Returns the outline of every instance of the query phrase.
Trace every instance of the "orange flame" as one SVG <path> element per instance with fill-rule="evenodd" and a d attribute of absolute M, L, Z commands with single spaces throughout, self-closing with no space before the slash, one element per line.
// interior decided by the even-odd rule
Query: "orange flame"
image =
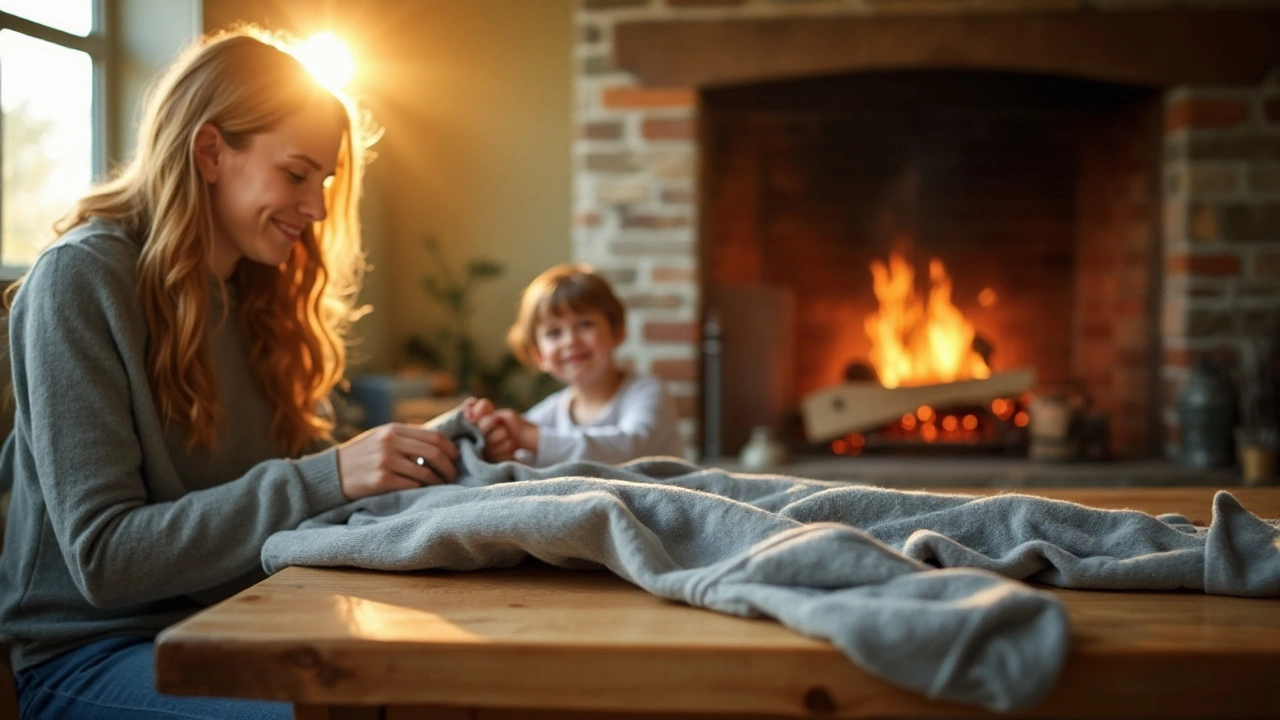
<path fill-rule="evenodd" d="M 924 301 L 915 292 L 913 267 L 901 256 L 892 252 L 888 265 L 878 260 L 871 263 L 875 296 L 879 302 L 879 310 L 866 318 L 865 328 L 871 340 L 870 362 L 876 370 L 884 387 L 891 388 L 990 377 L 990 370 L 981 356 L 972 349 L 974 334 L 973 326 L 951 302 L 952 283 L 942 262 L 936 258 L 930 260 L 930 289 Z"/>

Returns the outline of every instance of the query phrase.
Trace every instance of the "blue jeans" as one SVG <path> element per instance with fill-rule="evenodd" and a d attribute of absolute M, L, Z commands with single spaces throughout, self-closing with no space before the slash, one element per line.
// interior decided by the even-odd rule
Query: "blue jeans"
<path fill-rule="evenodd" d="M 292 720 L 292 707 L 289 703 L 267 701 L 161 695 L 155 690 L 154 669 L 154 645 L 151 640 L 131 637 L 116 637 L 90 643 L 16 674 L 21 720 L 176 720 L 182 718 L 202 720 Z"/>

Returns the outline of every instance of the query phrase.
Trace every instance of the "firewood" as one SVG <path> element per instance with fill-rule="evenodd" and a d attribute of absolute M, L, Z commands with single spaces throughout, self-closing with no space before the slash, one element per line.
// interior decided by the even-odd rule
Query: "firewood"
<path fill-rule="evenodd" d="M 890 389 L 873 382 L 851 382 L 813 392 L 802 400 L 802 411 L 807 439 L 811 442 L 823 442 L 854 432 L 877 429 L 925 405 L 936 408 L 969 404 L 980 404 L 999 398 L 1016 396 L 1031 389 L 1035 382 L 1035 372 L 1032 367 L 993 374 L 990 378 Z"/>

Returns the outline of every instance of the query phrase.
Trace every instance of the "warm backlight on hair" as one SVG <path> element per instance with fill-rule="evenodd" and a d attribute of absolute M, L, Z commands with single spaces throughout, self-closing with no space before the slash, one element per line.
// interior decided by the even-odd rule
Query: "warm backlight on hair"
<path fill-rule="evenodd" d="M 355 73 L 355 63 L 351 53 L 342 39 L 330 32 L 325 31 L 312 36 L 300 45 L 295 52 L 296 56 L 320 83 L 331 90 L 338 91 L 344 88 L 351 80 Z"/>

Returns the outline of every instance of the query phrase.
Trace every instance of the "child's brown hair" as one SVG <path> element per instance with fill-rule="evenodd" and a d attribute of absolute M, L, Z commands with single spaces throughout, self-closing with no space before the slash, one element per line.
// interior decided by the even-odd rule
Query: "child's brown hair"
<path fill-rule="evenodd" d="M 536 329 L 544 318 L 561 314 L 567 310 L 579 313 L 593 311 L 602 312 L 616 335 L 625 329 L 625 308 L 616 296 L 607 280 L 586 264 L 561 264 L 548 269 L 535 278 L 523 292 L 517 318 L 508 331 L 507 340 L 509 347 L 520 361 L 530 368 L 539 369 L 536 357 Z"/>

